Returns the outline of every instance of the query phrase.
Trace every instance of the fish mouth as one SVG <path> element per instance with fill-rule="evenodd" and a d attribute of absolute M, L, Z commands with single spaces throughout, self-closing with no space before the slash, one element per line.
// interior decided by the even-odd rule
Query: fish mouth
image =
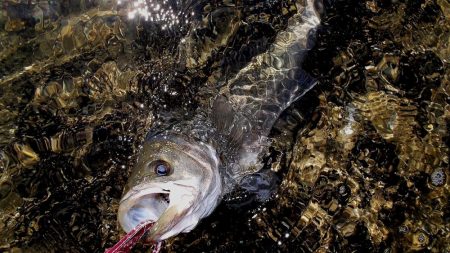
<path fill-rule="evenodd" d="M 154 241 L 158 241 L 166 239 L 185 230 L 188 227 L 193 227 L 192 221 L 196 224 L 198 220 L 193 220 L 185 217 L 192 206 L 196 194 L 188 193 L 189 188 L 179 185 L 168 187 L 141 185 L 131 190 L 125 194 L 120 203 L 118 214 L 118 219 L 121 226 L 125 232 L 129 232 L 141 223 L 150 221 L 155 222 L 152 228 L 147 234 L 147 240 Z"/>
<path fill-rule="evenodd" d="M 120 204 L 118 215 L 119 223 L 127 233 L 141 223 L 147 221 L 152 221 L 156 222 L 169 207 L 170 203 L 170 190 L 168 190 L 157 188 L 148 188 L 141 191 L 131 191 L 125 195 Z"/>

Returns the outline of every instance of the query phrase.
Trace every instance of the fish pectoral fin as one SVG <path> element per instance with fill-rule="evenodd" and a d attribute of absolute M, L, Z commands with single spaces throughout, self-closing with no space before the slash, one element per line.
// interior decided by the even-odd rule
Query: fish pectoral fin
<path fill-rule="evenodd" d="M 249 192 L 255 194 L 257 198 L 261 201 L 265 201 L 269 199 L 274 192 L 275 194 L 280 178 L 274 172 L 269 169 L 264 169 L 255 173 L 247 175 L 240 181 L 239 186 Z"/>
<path fill-rule="evenodd" d="M 235 114 L 235 113 L 231 105 L 228 101 L 226 97 L 222 95 L 218 95 L 215 99 L 213 103 L 212 110 L 212 116 L 213 122 L 217 130 L 222 133 L 228 132 L 230 129 L 234 120 Z"/>
<path fill-rule="evenodd" d="M 231 104 L 228 100 L 224 95 L 220 95 L 215 98 L 212 108 L 212 113 L 211 117 L 214 125 L 217 130 L 217 132 L 225 143 L 223 146 L 226 152 L 231 152 L 239 150 L 241 148 L 251 129 L 250 121 L 247 117 L 240 113 L 237 113 L 233 108 Z"/>

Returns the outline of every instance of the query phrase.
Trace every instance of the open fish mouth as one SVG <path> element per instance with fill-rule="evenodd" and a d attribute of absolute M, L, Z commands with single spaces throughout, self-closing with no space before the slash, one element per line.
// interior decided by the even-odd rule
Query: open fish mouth
<path fill-rule="evenodd" d="M 118 217 L 119 222 L 124 231 L 128 233 L 142 223 L 147 222 L 154 222 L 154 224 L 147 234 L 147 239 L 151 241 L 160 241 L 182 232 L 189 232 L 196 226 L 199 220 L 197 210 L 203 211 L 212 209 L 197 206 L 200 202 L 198 200 L 201 194 L 194 185 L 194 182 L 180 181 L 166 183 L 145 183 L 135 186 L 124 195 L 119 206 Z M 216 202 L 205 201 L 205 205 L 214 207 Z"/>
<path fill-rule="evenodd" d="M 161 215 L 168 207 L 170 202 L 168 194 L 164 193 L 157 193 L 155 194 L 151 194 L 143 196 L 136 201 L 136 204 L 131 207 L 128 214 L 132 220 L 138 224 L 141 222 L 150 220 L 154 221 L 158 220 Z"/>
<path fill-rule="evenodd" d="M 169 208 L 170 202 L 170 192 L 169 190 L 150 188 L 143 191 L 137 192 L 133 191 L 126 195 L 129 197 L 124 198 L 121 202 L 118 215 L 119 222 L 123 229 L 128 232 L 134 228 L 139 224 L 145 221 L 157 221 L 165 211 Z"/>

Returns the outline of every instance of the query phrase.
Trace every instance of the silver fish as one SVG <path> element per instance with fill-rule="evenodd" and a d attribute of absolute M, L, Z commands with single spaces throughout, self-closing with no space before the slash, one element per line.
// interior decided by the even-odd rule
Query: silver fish
<path fill-rule="evenodd" d="M 150 137 L 146 140 L 135 167 L 130 177 L 119 206 L 118 219 L 123 229 L 128 232 L 143 221 L 153 220 L 155 224 L 149 233 L 150 240 L 161 241 L 181 233 L 190 232 L 201 219 L 211 214 L 224 195 L 229 192 L 247 176 L 261 169 L 260 155 L 269 142 L 267 137 L 275 121 L 286 108 L 313 87 L 316 82 L 301 70 L 301 65 L 306 52 L 311 48 L 316 29 L 320 23 L 318 7 L 321 4 L 313 0 L 297 2 L 298 12 L 289 19 L 287 28 L 278 34 L 274 42 L 266 52 L 254 57 L 250 63 L 238 72 L 236 76 L 227 82 L 213 99 L 209 106 L 199 109 L 199 113 L 190 121 L 180 125 L 172 130 L 168 130 Z"/>

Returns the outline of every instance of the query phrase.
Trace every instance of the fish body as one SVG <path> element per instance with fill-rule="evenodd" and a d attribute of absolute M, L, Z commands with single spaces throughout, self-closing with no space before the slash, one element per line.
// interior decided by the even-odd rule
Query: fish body
<path fill-rule="evenodd" d="M 224 195 L 232 190 L 246 176 L 256 172 L 260 169 L 260 156 L 263 150 L 268 144 L 268 135 L 275 121 L 287 107 L 313 87 L 317 83 L 300 68 L 306 52 L 311 48 L 315 32 L 320 22 L 317 1 L 309 0 L 298 4 L 298 12 L 289 19 L 287 28 L 277 35 L 274 42 L 267 51 L 255 57 L 220 89 L 209 105 L 199 109 L 197 114 L 189 121 L 157 134 L 150 134 L 145 141 L 137 162 L 130 177 L 120 204 L 118 215 L 119 223 L 127 233 L 140 223 L 147 220 L 154 220 L 155 224 L 149 233 L 150 240 L 160 241 L 193 229 L 201 219 L 211 214 Z"/>

